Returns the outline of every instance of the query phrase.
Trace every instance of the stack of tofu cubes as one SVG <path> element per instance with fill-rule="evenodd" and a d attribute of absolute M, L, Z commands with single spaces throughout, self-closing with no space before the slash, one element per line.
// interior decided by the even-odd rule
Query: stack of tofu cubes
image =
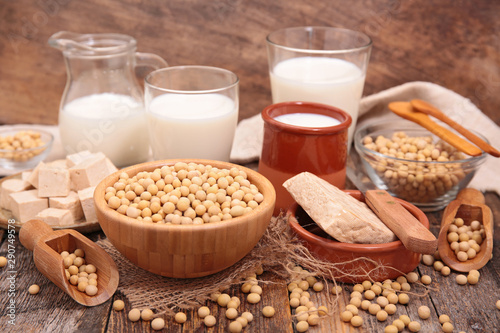
<path fill-rule="evenodd" d="M 96 185 L 108 175 L 118 170 L 109 159 L 102 153 L 91 153 L 87 151 L 69 155 L 63 160 L 58 160 L 48 163 L 41 162 L 33 171 L 22 172 L 22 179 L 8 179 L 3 181 L 0 190 L 0 207 L 7 210 L 11 211 L 17 222 L 24 223 L 32 219 L 39 219 L 52 226 L 66 226 L 73 225 L 79 222 L 97 222 L 93 199 L 93 195 Z"/>

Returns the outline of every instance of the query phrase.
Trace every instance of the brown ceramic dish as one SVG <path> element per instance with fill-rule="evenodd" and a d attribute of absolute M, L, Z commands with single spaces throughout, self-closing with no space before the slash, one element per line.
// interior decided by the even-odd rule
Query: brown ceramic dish
<path fill-rule="evenodd" d="M 357 283 L 367 279 L 375 281 L 381 281 L 385 279 L 392 279 L 412 271 L 417 267 L 420 261 L 420 254 L 407 250 L 400 240 L 389 243 L 379 244 L 354 244 L 338 242 L 321 230 L 300 206 L 294 204 L 287 212 L 289 224 L 293 230 L 304 243 L 311 253 L 317 257 L 339 265 L 335 267 L 339 269 L 331 271 L 336 280 L 342 282 Z M 398 202 L 420 221 L 425 227 L 429 229 L 429 221 L 423 212 L 413 205 L 405 201 L 395 198 Z M 346 192 L 361 201 L 365 201 L 360 191 L 348 190 Z"/>
<path fill-rule="evenodd" d="M 168 277 L 179 278 L 192 278 L 206 276 L 220 271 L 236 263 L 252 250 L 264 233 L 271 219 L 275 201 L 275 191 L 273 186 L 265 177 L 250 169 L 234 164 L 210 160 L 184 159 L 182 160 L 167 160 L 143 163 L 122 169 L 104 179 L 96 188 L 94 198 L 97 216 L 102 229 L 113 245 L 127 258 L 136 265 L 150 272 Z M 121 214 L 108 206 L 104 198 L 105 190 L 108 186 L 112 186 L 119 178 L 120 173 L 125 172 L 132 176 L 141 171 L 151 171 L 165 165 L 172 165 L 180 161 L 188 163 L 192 162 L 227 169 L 235 167 L 246 172 L 250 182 L 258 187 L 264 198 L 260 205 L 250 213 L 239 217 L 224 221 L 199 225 L 180 225 L 145 223 Z"/>

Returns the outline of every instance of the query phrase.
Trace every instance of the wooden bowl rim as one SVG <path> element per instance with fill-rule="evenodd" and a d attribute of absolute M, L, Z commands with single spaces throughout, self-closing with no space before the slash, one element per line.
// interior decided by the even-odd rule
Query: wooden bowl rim
<path fill-rule="evenodd" d="M 229 162 L 203 159 L 167 159 L 147 162 L 130 166 L 119 170 L 108 176 L 99 183 L 94 192 L 94 201 L 96 209 L 100 211 L 116 221 L 130 226 L 134 223 L 141 223 L 141 226 L 147 230 L 162 231 L 191 232 L 197 230 L 202 231 L 225 228 L 228 223 L 232 225 L 246 224 L 250 218 L 263 215 L 270 209 L 273 210 L 276 197 L 275 189 L 272 184 L 266 177 L 255 171 L 246 167 Z M 202 225 L 186 225 L 168 224 L 144 223 L 135 219 L 121 214 L 109 207 L 105 202 L 104 196 L 106 188 L 113 185 L 123 171 L 132 176 L 142 171 L 150 171 L 162 166 L 169 165 L 173 165 L 178 162 L 194 163 L 229 169 L 235 167 L 246 172 L 248 178 L 252 184 L 256 185 L 264 196 L 264 200 L 249 214 L 227 220 L 216 222 L 206 223 Z"/>
<path fill-rule="evenodd" d="M 313 245 L 319 245 L 333 251 L 348 251 L 356 253 L 367 253 L 371 254 L 375 251 L 378 253 L 390 252 L 398 250 L 405 250 L 403 243 L 399 240 L 387 243 L 373 244 L 362 244 L 346 243 L 330 240 L 314 234 L 303 228 L 298 222 L 295 215 L 298 205 L 296 202 L 288 209 L 287 214 L 290 227 L 296 232 L 298 236 Z M 408 202 L 398 198 L 393 198 L 397 201 L 413 215 L 429 230 L 430 225 L 427 216 L 419 209 L 414 205 Z M 359 200 L 364 202 L 364 196 L 359 190 L 343 190 L 348 194 Z"/>

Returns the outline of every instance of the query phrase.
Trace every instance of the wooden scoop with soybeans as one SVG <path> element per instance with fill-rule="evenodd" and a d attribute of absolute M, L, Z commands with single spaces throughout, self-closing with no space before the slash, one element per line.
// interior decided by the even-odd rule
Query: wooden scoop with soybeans
<path fill-rule="evenodd" d="M 485 204 L 484 197 L 480 191 L 470 188 L 466 188 L 459 192 L 456 199 L 447 206 L 443 214 L 440 231 L 438 239 L 438 250 L 443 262 L 451 268 L 457 271 L 464 272 L 468 272 L 472 270 L 478 270 L 484 266 L 492 257 L 493 244 L 493 217 L 491 209 Z"/>
<path fill-rule="evenodd" d="M 389 105 L 389 109 L 396 114 L 401 117 L 416 123 L 425 128 L 460 151 L 471 156 L 478 156 L 482 154 L 481 149 L 447 129 L 432 121 L 428 115 L 413 108 L 411 102 L 391 102 Z"/>
<path fill-rule="evenodd" d="M 69 229 L 55 231 L 47 224 L 39 220 L 30 220 L 23 225 L 19 234 L 20 241 L 25 247 L 33 252 L 34 261 L 37 269 L 77 302 L 86 306 L 93 306 L 101 304 L 108 300 L 116 291 L 119 280 L 118 268 L 112 258 L 99 246 L 77 231 Z M 87 278 L 87 284 L 82 283 L 83 277 Z M 80 261 L 79 266 L 75 261 Z M 74 256 L 69 257 L 72 252 Z M 95 281 L 91 283 L 90 278 Z"/>

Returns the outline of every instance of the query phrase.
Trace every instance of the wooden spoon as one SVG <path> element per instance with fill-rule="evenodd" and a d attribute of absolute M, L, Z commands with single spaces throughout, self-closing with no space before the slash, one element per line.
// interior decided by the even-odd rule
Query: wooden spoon
<path fill-rule="evenodd" d="M 30 220 L 23 225 L 20 231 L 19 236 L 21 242 L 27 249 L 32 250 L 36 268 L 44 275 L 48 278 L 77 302 L 86 306 L 93 306 L 101 304 L 106 301 L 113 295 L 117 288 L 119 280 L 119 275 L 117 267 L 114 261 L 103 249 L 80 233 L 71 229 L 59 230 L 55 231 L 47 224 L 39 220 Z M 86 262 L 96 266 L 98 278 L 97 281 L 98 293 L 94 296 L 89 296 L 83 292 L 78 291 L 76 286 L 71 285 L 66 277 L 62 256 L 59 254 L 63 251 L 73 252 L 77 248 L 84 249 Z"/>
<path fill-rule="evenodd" d="M 401 241 L 408 250 L 418 253 L 427 254 L 434 254 L 438 246 L 438 242 L 436 238 L 427 228 L 423 226 L 417 218 L 416 218 L 401 205 L 385 190 L 369 190 L 364 193 L 366 203 L 375 213 L 380 219 Z"/>
<path fill-rule="evenodd" d="M 410 102 L 393 102 L 389 104 L 389 109 L 393 112 L 401 117 L 414 122 L 420 125 L 436 135 L 457 149 L 471 156 L 478 156 L 482 154 L 482 152 L 479 148 L 431 120 L 427 114 L 414 110 Z"/>
<path fill-rule="evenodd" d="M 447 124 L 468 139 L 484 151 L 489 154 L 495 157 L 500 157 L 500 152 L 482 139 L 477 136 L 473 133 L 468 130 L 448 117 L 440 110 L 429 103 L 422 100 L 415 99 L 410 102 L 413 108 L 417 110 L 433 117 L 442 121 Z"/>
<path fill-rule="evenodd" d="M 451 268 L 460 272 L 468 272 L 474 269 L 478 270 L 484 266 L 491 259 L 493 246 L 493 217 L 491 209 L 485 204 L 484 197 L 480 191 L 470 188 L 466 188 L 459 192 L 457 199 L 451 202 L 446 208 L 443 214 L 440 232 L 438 238 L 438 250 L 443 262 Z M 475 220 L 483 224 L 486 236 L 481 245 L 481 249 L 474 258 L 463 262 L 458 260 L 447 239 L 448 229 L 453 220 L 458 217 L 462 218 L 466 225 L 470 225 L 471 222 Z"/>

